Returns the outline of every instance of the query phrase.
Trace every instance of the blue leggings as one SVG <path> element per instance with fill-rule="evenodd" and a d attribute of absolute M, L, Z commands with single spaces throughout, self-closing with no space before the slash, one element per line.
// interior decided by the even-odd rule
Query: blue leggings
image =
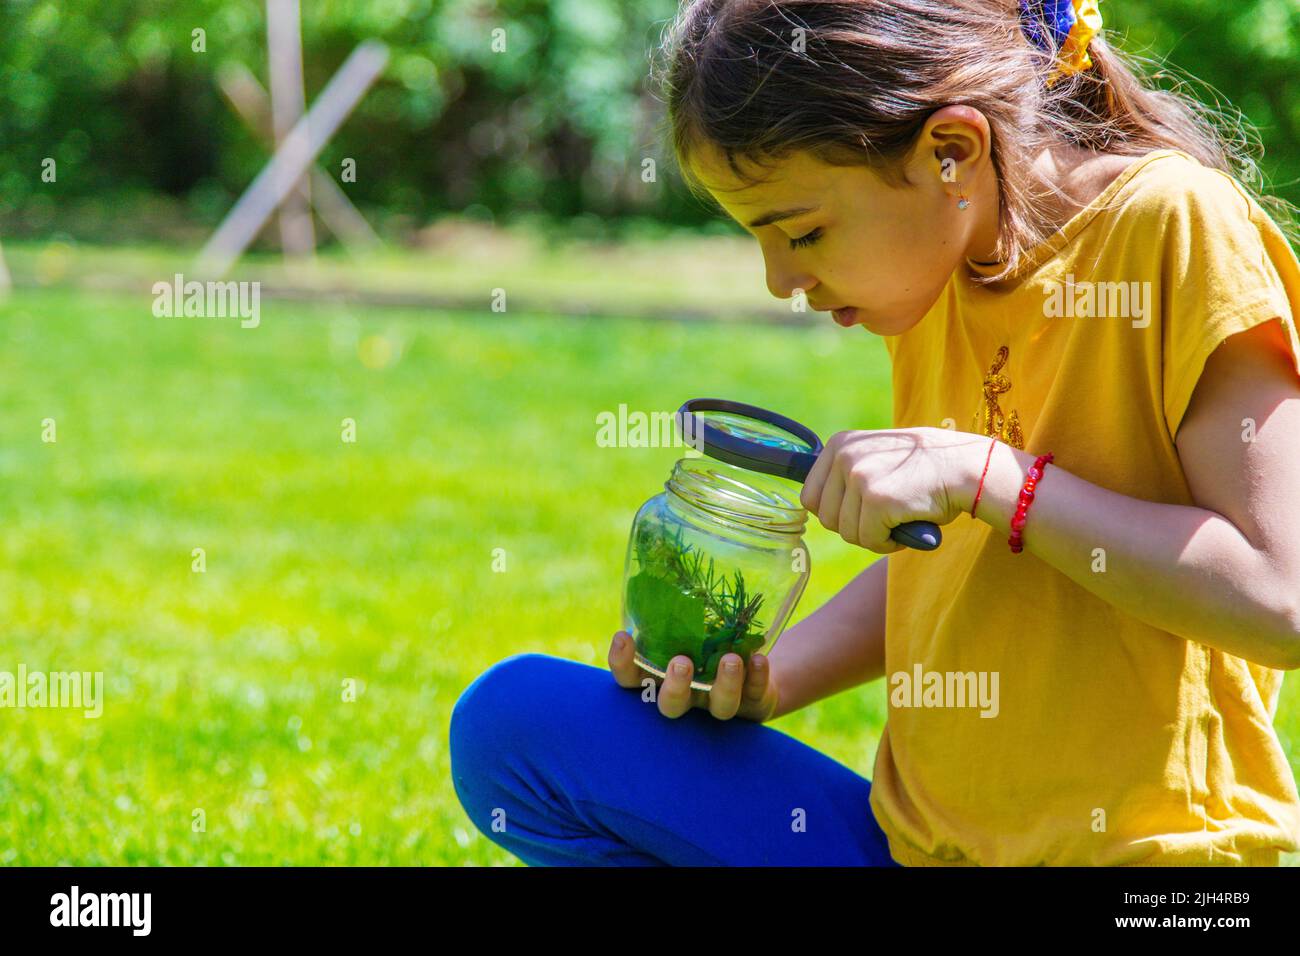
<path fill-rule="evenodd" d="M 833 759 L 771 727 L 740 718 L 723 721 L 698 708 L 674 720 L 664 716 L 636 690 L 619 687 L 607 669 L 540 653 L 519 653 L 496 664 L 477 677 L 458 698 L 450 719 L 450 756 L 454 789 L 472 822 L 488 838 L 531 866 L 864 866 L 896 866 L 869 805 L 870 782 Z"/>

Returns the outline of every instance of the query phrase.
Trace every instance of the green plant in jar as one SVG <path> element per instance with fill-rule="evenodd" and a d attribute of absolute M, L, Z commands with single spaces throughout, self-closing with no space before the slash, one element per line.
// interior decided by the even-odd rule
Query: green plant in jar
<path fill-rule="evenodd" d="M 684 541 L 680 528 L 670 536 L 663 525 L 647 521 L 639 526 L 634 544 L 639 571 L 627 581 L 626 599 L 629 613 L 638 624 L 642 655 L 664 664 L 680 653 L 692 658 L 698 679 L 712 682 L 722 656 L 733 652 L 746 659 L 765 642 L 766 626 L 757 619 L 765 596 L 750 593 L 739 568 L 729 576 L 717 573 L 715 561 Z"/>
<path fill-rule="evenodd" d="M 755 652 L 769 653 L 802 593 L 808 574 L 808 557 L 801 535 L 807 519 L 791 484 L 714 460 L 686 457 L 677 462 L 663 492 L 647 500 L 637 512 L 629 538 L 624 579 L 623 625 L 636 642 L 636 661 L 645 671 L 663 677 L 674 656 L 683 655 L 693 661 L 692 688 L 709 691 L 723 656 L 733 652 L 746 661 Z"/>

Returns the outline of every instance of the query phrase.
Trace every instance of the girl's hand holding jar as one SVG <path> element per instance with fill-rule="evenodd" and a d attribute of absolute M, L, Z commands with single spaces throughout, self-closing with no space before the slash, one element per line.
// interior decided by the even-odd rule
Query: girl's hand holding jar
<path fill-rule="evenodd" d="M 760 653 L 751 654 L 748 669 L 739 655 L 730 653 L 723 656 L 711 692 L 691 688 L 693 664 L 689 657 L 680 654 L 672 659 L 666 680 L 649 674 L 635 663 L 634 640 L 623 630 L 614 635 L 609 654 L 609 666 L 617 683 L 623 688 L 645 690 L 644 680 L 654 680 L 656 688 L 655 697 L 660 711 L 665 717 L 676 718 L 695 708 L 707 709 L 715 718 L 724 720 L 739 717 L 761 723 L 770 720 L 777 707 L 777 690 L 768 658 Z"/>

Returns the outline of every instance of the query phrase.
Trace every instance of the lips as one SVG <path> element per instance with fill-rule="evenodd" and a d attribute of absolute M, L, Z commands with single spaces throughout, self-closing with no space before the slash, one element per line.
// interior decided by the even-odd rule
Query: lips
<path fill-rule="evenodd" d="M 832 315 L 835 322 L 842 327 L 846 328 L 856 324 L 858 317 L 858 310 L 852 307 L 847 307 L 839 309 L 833 310 Z"/>

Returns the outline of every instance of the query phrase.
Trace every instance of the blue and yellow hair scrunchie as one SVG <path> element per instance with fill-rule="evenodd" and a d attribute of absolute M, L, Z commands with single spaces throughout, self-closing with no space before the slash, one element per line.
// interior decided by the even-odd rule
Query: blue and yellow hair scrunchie
<path fill-rule="evenodd" d="M 1057 62 L 1046 81 L 1049 87 L 1062 77 L 1089 69 L 1093 65 L 1087 50 L 1090 42 L 1102 30 L 1102 19 L 1098 6 L 1099 0 L 1020 0 L 1022 28 L 1031 41 L 1044 50 L 1050 49 L 1053 40 L 1058 50 Z M 1050 37 L 1043 32 L 1044 25 L 1050 33 Z"/>

